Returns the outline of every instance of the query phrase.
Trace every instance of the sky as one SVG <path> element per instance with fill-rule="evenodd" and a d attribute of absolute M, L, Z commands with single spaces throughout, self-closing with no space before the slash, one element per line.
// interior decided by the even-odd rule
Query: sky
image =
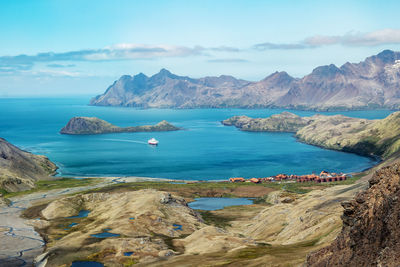
<path fill-rule="evenodd" d="M 400 21 L 398 17 L 400 1 L 338 0 L 334 1 L 246 0 L 175 0 L 84 0 L 1 0 L 0 8 L 0 97 L 41 96 L 96 95 L 104 92 L 106 88 L 122 75 L 133 75 L 141 72 L 150 76 L 165 68 L 178 75 L 196 77 L 229 75 L 248 80 L 257 81 L 276 71 L 285 71 L 295 77 L 302 77 L 321 65 L 335 64 L 339 66 L 347 62 L 358 62 L 385 49 L 400 51 Z"/>

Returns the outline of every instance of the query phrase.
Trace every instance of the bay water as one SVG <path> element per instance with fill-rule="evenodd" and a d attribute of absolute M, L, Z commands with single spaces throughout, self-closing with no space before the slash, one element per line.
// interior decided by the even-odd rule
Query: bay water
<path fill-rule="evenodd" d="M 348 173 L 365 169 L 376 163 L 373 159 L 353 154 L 323 149 L 298 142 L 291 133 L 273 133 L 245 132 L 232 127 L 224 126 L 219 122 L 235 115 L 246 115 L 252 117 L 265 117 L 285 111 L 278 109 L 141 109 L 118 107 L 97 107 L 88 105 L 89 97 L 70 97 L 66 98 L 0 98 L 0 136 L 15 145 L 30 152 L 45 155 L 59 166 L 59 176 L 135 176 L 195 180 L 218 180 L 233 177 L 265 177 L 281 173 L 302 175 L 314 172 L 318 173 L 323 170 Z M 119 126 L 130 126 L 155 124 L 164 119 L 184 130 L 169 132 L 104 134 L 100 135 L 63 135 L 58 132 L 74 116 L 94 116 Z M 322 114 L 343 114 L 347 116 L 372 119 L 381 119 L 390 114 L 391 110 L 327 112 Z M 289 111 L 302 116 L 309 116 L 317 113 L 312 111 Z M 149 146 L 146 141 L 153 137 L 160 141 L 158 146 Z"/>

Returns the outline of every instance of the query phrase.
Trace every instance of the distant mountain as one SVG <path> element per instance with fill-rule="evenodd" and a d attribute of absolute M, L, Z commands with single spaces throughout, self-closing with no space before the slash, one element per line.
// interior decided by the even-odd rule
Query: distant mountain
<path fill-rule="evenodd" d="M 296 80 L 285 72 L 276 72 L 258 82 L 251 82 L 224 75 L 217 77 L 207 77 L 195 79 L 184 76 L 178 76 L 165 69 L 150 77 L 141 73 L 134 76 L 124 75 L 107 89 L 105 93 L 92 99 L 90 104 L 104 106 L 123 106 L 149 108 L 214 108 L 237 107 L 246 108 L 269 107 L 324 110 L 347 109 L 400 108 L 400 52 L 385 50 L 377 55 L 369 57 L 360 63 L 347 63 L 339 68 L 332 64 L 315 68 L 312 73 Z"/>

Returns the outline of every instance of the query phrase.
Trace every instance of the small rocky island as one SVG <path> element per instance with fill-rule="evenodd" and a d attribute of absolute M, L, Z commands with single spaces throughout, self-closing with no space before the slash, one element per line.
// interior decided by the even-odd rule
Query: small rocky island
<path fill-rule="evenodd" d="M 271 116 L 267 118 L 251 118 L 247 116 L 235 116 L 225 120 L 221 123 L 227 126 L 235 126 L 241 130 L 246 131 L 254 131 L 285 132 L 297 132 L 301 128 L 309 124 L 313 120 L 309 117 L 301 117 L 295 114 L 288 112 L 283 112 L 280 114 L 276 114 Z"/>
<path fill-rule="evenodd" d="M 222 124 L 229 126 L 233 125 L 241 130 L 246 131 L 283 132 L 293 132 L 298 140 L 305 143 L 329 149 L 344 151 L 366 156 L 376 156 L 385 159 L 396 153 L 400 150 L 400 112 L 394 112 L 384 119 L 378 120 L 372 120 L 348 117 L 341 115 L 326 116 L 318 114 L 310 117 L 302 117 L 288 112 L 284 112 L 267 118 L 252 118 L 245 116 L 235 116 L 223 121 Z"/>
<path fill-rule="evenodd" d="M 72 117 L 65 127 L 61 128 L 60 134 L 81 135 L 103 134 L 110 133 L 137 132 L 149 132 L 170 131 L 174 131 L 181 129 L 177 127 L 164 120 L 160 122 L 155 125 L 149 125 L 126 127 L 122 127 L 116 126 L 108 122 L 98 118 L 94 117 Z"/>

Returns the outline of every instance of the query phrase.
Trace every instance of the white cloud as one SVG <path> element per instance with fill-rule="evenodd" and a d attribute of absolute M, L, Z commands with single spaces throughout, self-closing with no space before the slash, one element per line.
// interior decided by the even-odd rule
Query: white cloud
<path fill-rule="evenodd" d="M 67 62 L 90 61 L 111 61 L 124 60 L 147 59 L 151 59 L 169 57 L 184 57 L 196 55 L 201 55 L 207 49 L 199 46 L 192 47 L 165 45 L 154 45 L 132 44 L 118 44 L 100 49 L 91 49 L 72 51 L 58 53 L 52 52 L 40 53 L 33 55 L 0 56 L 0 72 L 14 72 L 32 69 L 34 64 L 44 62 L 48 63 L 53 62 Z"/>
<path fill-rule="evenodd" d="M 317 46 L 339 44 L 346 46 L 374 46 L 394 44 L 400 44 L 400 29 L 383 29 L 379 30 L 365 33 L 359 33 L 351 32 L 341 36 L 333 36 L 325 35 L 327 36 L 319 35 L 315 36 L 305 39 L 304 43 L 308 45 Z"/>
<path fill-rule="evenodd" d="M 308 49 L 331 45 L 356 46 L 375 46 L 396 44 L 400 44 L 400 29 L 383 29 L 379 30 L 365 33 L 355 32 L 350 32 L 346 34 L 342 35 L 319 35 L 311 36 L 298 43 L 275 43 L 267 42 L 259 44 L 254 45 L 253 48 L 260 51 L 269 50 L 277 50 L 275 49 L 283 50 L 304 49 Z"/>

